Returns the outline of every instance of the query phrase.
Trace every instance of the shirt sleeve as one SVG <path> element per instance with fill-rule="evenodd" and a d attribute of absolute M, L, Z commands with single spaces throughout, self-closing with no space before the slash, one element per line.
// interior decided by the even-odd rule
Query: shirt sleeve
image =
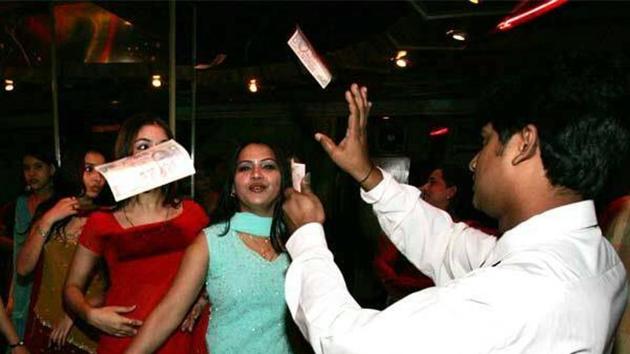
<path fill-rule="evenodd" d="M 408 296 L 382 311 L 361 308 L 348 292 L 344 279 L 327 247 L 322 225 L 313 223 L 303 226 L 293 234 L 287 243 L 287 249 L 292 258 L 292 262 L 287 273 L 285 287 L 286 302 L 294 320 L 317 354 L 359 353 L 364 354 L 389 353 L 445 353 L 486 352 L 497 340 L 498 333 L 496 311 L 477 296 L 470 296 L 465 284 L 454 284 L 441 288 L 433 287 Z"/>
<path fill-rule="evenodd" d="M 87 248 L 93 252 L 99 255 L 103 255 L 104 249 L 104 241 L 102 232 L 103 228 L 99 213 L 97 212 L 91 214 L 88 218 L 79 237 L 79 244 Z"/>
<path fill-rule="evenodd" d="M 466 224 L 453 222 L 449 214 L 442 210 L 431 206 L 420 198 L 420 192 L 417 188 L 396 182 L 387 172 L 383 171 L 383 180 L 374 188 L 368 192 L 362 190 L 361 195 L 365 202 L 371 204 L 381 227 L 385 233 L 401 252 L 422 272 L 433 279 L 435 283 L 439 285 L 462 276 L 479 267 L 486 258 L 496 242 L 496 238 L 481 231 L 467 226 Z"/>

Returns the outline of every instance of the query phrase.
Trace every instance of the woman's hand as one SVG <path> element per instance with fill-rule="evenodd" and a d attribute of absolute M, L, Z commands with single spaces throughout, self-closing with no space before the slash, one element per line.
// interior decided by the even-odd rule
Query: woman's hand
<path fill-rule="evenodd" d="M 72 327 L 74 322 L 72 318 L 71 318 L 66 314 L 64 314 L 63 318 L 58 322 L 54 325 L 50 337 L 49 347 L 50 346 L 62 347 L 66 342 L 69 333 Z"/>
<path fill-rule="evenodd" d="M 77 214 L 79 206 L 79 200 L 75 197 L 68 197 L 59 200 L 54 206 L 43 215 L 42 220 L 49 227 L 56 222 L 65 218 L 69 216 Z"/>
<path fill-rule="evenodd" d="M 132 336 L 138 333 L 138 329 L 143 323 L 142 321 L 126 317 L 121 315 L 135 310 L 136 306 L 109 306 L 98 308 L 92 308 L 87 314 L 87 319 L 88 323 L 108 334 L 119 337 Z"/>
<path fill-rule="evenodd" d="M 202 312 L 204 308 L 209 302 L 207 295 L 204 290 L 199 296 L 197 300 L 188 313 L 185 318 L 180 327 L 180 330 L 183 331 L 192 332 L 192 331 L 197 320 Z"/>

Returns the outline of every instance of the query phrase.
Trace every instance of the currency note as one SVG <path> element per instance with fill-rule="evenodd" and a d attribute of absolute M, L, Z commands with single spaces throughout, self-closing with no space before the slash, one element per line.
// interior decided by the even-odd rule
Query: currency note
<path fill-rule="evenodd" d="M 293 187 L 296 191 L 301 192 L 301 183 L 304 177 L 306 172 L 306 168 L 305 164 L 295 162 L 294 159 L 291 159 L 291 165 L 292 185 Z"/>
<path fill-rule="evenodd" d="M 195 173 L 193 162 L 186 150 L 174 140 L 173 139 L 127 157 L 95 167 L 95 169 L 103 175 L 107 181 L 117 202 L 191 175 Z"/>
<path fill-rule="evenodd" d="M 287 43 L 313 77 L 314 77 L 323 89 L 325 89 L 332 79 L 332 75 L 320 57 L 299 27 L 298 27 L 290 38 Z"/>

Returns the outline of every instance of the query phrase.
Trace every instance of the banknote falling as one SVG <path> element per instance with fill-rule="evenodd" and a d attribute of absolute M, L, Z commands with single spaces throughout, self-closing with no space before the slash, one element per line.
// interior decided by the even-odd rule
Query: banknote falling
<path fill-rule="evenodd" d="M 297 27 L 294 33 L 288 41 L 288 44 L 293 51 L 295 53 L 302 63 L 324 90 L 331 81 L 332 77 L 330 72 L 302 31 Z"/>

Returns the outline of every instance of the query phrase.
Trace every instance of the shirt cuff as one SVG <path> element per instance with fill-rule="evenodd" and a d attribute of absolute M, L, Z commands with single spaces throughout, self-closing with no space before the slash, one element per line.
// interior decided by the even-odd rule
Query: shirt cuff
<path fill-rule="evenodd" d="M 362 187 L 360 190 L 361 196 L 364 201 L 369 204 L 373 204 L 379 201 L 382 197 L 386 189 L 386 186 L 389 185 L 392 178 L 390 174 L 384 170 L 379 167 L 377 167 L 381 172 L 383 177 L 382 181 L 369 191 L 365 191 Z"/>
<path fill-rule="evenodd" d="M 296 258 L 300 255 L 311 249 L 318 248 L 327 248 L 323 226 L 321 224 L 312 222 L 304 225 L 297 229 L 289 239 L 286 244 L 287 251 L 292 258 Z"/>

